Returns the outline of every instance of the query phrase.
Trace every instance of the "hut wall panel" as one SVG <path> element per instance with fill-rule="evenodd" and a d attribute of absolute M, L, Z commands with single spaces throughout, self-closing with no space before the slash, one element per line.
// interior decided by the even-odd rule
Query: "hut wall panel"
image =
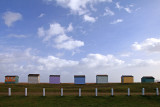
<path fill-rule="evenodd" d="M 133 81 L 133 77 L 123 77 L 121 78 L 122 80 L 121 79 L 122 83 L 133 83 L 134 79 Z"/>
<path fill-rule="evenodd" d="M 52 84 L 60 84 L 60 77 L 56 77 L 52 76 L 50 77 L 49 78 L 49 83 Z"/>
<path fill-rule="evenodd" d="M 40 83 L 40 78 L 38 77 L 33 77 L 35 76 L 31 77 L 28 77 L 28 83 Z"/>
<path fill-rule="evenodd" d="M 75 77 L 74 79 L 74 83 L 77 84 L 85 84 L 85 77 Z"/>
<path fill-rule="evenodd" d="M 96 76 L 96 83 L 108 83 L 108 76 Z"/>

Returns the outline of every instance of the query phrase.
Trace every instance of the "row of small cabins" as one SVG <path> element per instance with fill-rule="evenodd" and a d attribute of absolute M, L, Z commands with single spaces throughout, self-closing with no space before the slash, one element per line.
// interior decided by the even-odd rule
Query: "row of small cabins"
<path fill-rule="evenodd" d="M 40 74 L 29 74 L 28 77 L 28 83 L 32 83 L 30 84 L 34 83 L 32 84 L 40 83 Z M 5 77 L 5 83 L 18 83 L 19 81 L 19 76 L 13 75 L 8 75 L 6 76 Z M 74 75 L 74 84 L 85 84 L 85 75 Z M 121 83 L 133 83 L 134 81 L 134 77 L 131 75 L 122 75 L 121 78 Z M 60 75 L 50 75 L 49 78 L 49 83 L 52 84 L 58 84 L 62 83 L 60 81 Z M 96 83 L 108 83 L 108 75 L 96 75 Z M 144 83 L 150 83 L 154 82 L 154 77 L 150 76 L 145 76 L 141 78 L 141 82 Z"/>

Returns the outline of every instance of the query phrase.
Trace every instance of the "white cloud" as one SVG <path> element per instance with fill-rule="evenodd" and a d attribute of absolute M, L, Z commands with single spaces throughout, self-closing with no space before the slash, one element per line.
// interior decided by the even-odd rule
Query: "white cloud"
<path fill-rule="evenodd" d="M 109 24 L 115 24 L 123 22 L 123 19 L 118 19 L 116 20 L 115 20 Z"/>
<path fill-rule="evenodd" d="M 67 29 L 68 33 L 69 32 L 73 31 L 73 28 L 72 23 L 70 23 Z"/>
<path fill-rule="evenodd" d="M 97 19 L 88 15 L 84 15 L 83 19 L 85 20 L 83 21 L 94 23 L 96 20 Z"/>
<path fill-rule="evenodd" d="M 9 27 L 11 27 L 13 24 L 14 23 L 17 21 L 22 19 L 22 15 L 20 13 L 8 11 L 3 14 L 3 18 L 5 22 L 5 24 Z"/>
<path fill-rule="evenodd" d="M 65 35 L 60 35 L 58 36 L 53 40 L 57 43 L 62 43 L 63 42 L 71 39 L 72 38 Z"/>
<path fill-rule="evenodd" d="M 131 46 L 136 50 L 142 51 L 153 52 L 160 52 L 160 39 L 153 38 L 149 38 L 140 43 L 136 42 Z"/>
<path fill-rule="evenodd" d="M 129 13 L 131 13 L 132 12 L 130 8 L 124 8 L 125 11 Z"/>
<path fill-rule="evenodd" d="M 59 23 L 53 23 L 55 24 L 50 24 L 50 28 L 46 33 L 50 36 L 55 35 L 64 34 L 65 30 Z"/>
<path fill-rule="evenodd" d="M 84 42 L 77 40 L 70 39 L 61 43 L 56 44 L 56 46 L 55 47 L 59 49 L 73 50 L 74 49 L 78 47 L 80 47 L 84 46 Z"/>
<path fill-rule="evenodd" d="M 15 38 L 26 38 L 28 36 L 21 34 L 9 34 L 8 37 Z"/>
<path fill-rule="evenodd" d="M 97 19 L 88 15 L 89 14 L 93 13 L 91 12 L 96 12 L 97 10 L 98 9 L 94 8 L 94 5 L 101 3 L 105 3 L 106 2 L 111 3 L 112 1 L 113 0 L 43 0 L 48 4 L 50 4 L 55 2 L 56 1 L 56 3 L 60 6 L 64 8 L 66 8 L 70 10 L 71 14 L 76 14 L 77 16 L 77 14 L 81 16 L 83 15 L 83 18 L 85 22 L 90 22 L 94 23 L 96 20 Z"/>
<path fill-rule="evenodd" d="M 41 18 L 46 14 L 42 13 L 37 17 L 39 18 Z"/>
<path fill-rule="evenodd" d="M 56 40 L 54 40 L 56 44 L 55 46 L 57 49 L 61 49 L 72 50 L 78 47 L 84 46 L 84 42 L 76 40 L 73 40 L 72 38 L 65 35 L 58 35 L 60 36 L 56 36 L 58 37 L 54 39 Z"/>
<path fill-rule="evenodd" d="M 88 56 L 87 57 L 82 59 L 81 62 L 83 64 L 89 67 L 95 67 L 99 66 L 100 67 L 105 67 L 103 66 L 107 67 L 111 67 L 120 65 L 124 63 L 124 61 L 117 59 L 112 55 L 106 55 L 106 56 L 99 54 L 88 54 Z"/>
<path fill-rule="evenodd" d="M 55 24 L 50 24 L 50 28 L 48 30 L 44 30 L 44 28 L 42 27 L 38 28 L 38 34 L 41 38 L 43 35 L 44 39 L 42 40 L 46 41 L 51 40 L 49 39 L 56 35 L 60 35 L 65 33 L 65 29 L 58 23 L 53 23 Z"/>
<path fill-rule="evenodd" d="M 105 9 L 105 14 L 104 12 L 103 16 L 108 16 L 106 15 L 112 16 L 116 14 L 107 7 Z"/>
<path fill-rule="evenodd" d="M 116 8 L 121 9 L 123 8 L 118 1 L 117 3 L 116 1 Z"/>
<path fill-rule="evenodd" d="M 160 65 L 160 61 L 156 61 L 152 59 L 144 59 L 146 60 L 142 59 L 133 59 L 131 63 L 126 66 L 131 67 L 142 67 L 151 66 Z"/>
<path fill-rule="evenodd" d="M 126 12 L 131 13 L 132 12 L 130 8 L 128 7 L 133 7 L 135 5 L 130 5 L 127 7 L 125 7 L 121 6 L 119 2 L 116 2 L 115 6 L 116 4 L 116 8 L 125 10 Z"/>
<path fill-rule="evenodd" d="M 93 6 L 95 4 L 103 2 L 112 2 L 112 0 L 56 0 L 57 4 L 65 8 L 69 8 L 72 13 L 81 15 L 85 14 L 90 10 L 86 7 L 89 7 L 87 5 Z M 53 0 L 48 0 L 51 1 Z"/>
<path fill-rule="evenodd" d="M 15 64 L 19 62 L 19 64 L 24 64 L 25 60 L 27 63 L 27 61 L 34 60 L 36 56 L 32 56 L 31 54 L 31 50 L 32 51 L 34 50 L 30 48 L 27 48 L 27 49 L 23 51 L 19 50 L 15 52 L 2 53 L 1 51 L 0 56 L 0 60 L 1 58 L 0 63 L 1 65 L 2 63 L 5 64 Z"/>
<path fill-rule="evenodd" d="M 80 47 L 84 46 L 84 42 L 83 41 L 75 40 L 71 37 L 67 36 L 67 34 L 65 33 L 73 31 L 73 27 L 72 24 L 69 24 L 68 28 L 63 27 L 58 23 L 53 23 L 55 24 L 50 24 L 50 28 L 48 30 L 44 30 L 44 28 L 42 27 L 38 28 L 38 32 L 37 32 L 40 38 L 41 37 L 42 37 L 44 42 L 48 42 L 52 41 L 51 43 L 53 47 L 58 48 L 56 49 L 61 49 L 72 50 L 77 48 Z M 53 42 L 54 40 L 54 44 Z"/>
<path fill-rule="evenodd" d="M 33 53 L 33 49 L 29 48 L 27 49 L 23 51 L 21 50 L 17 52 L 6 52 L 4 53 L 0 52 L 0 65 L 1 71 L 0 69 L 1 76 L 2 76 L 9 75 L 19 75 L 20 77 L 20 82 L 27 82 L 27 75 L 31 73 L 37 73 L 41 75 L 41 82 L 47 82 L 48 80 L 48 76 L 52 74 L 61 74 L 62 77 L 65 76 L 61 81 L 62 82 L 72 82 L 72 75 L 77 74 L 85 74 L 90 76 L 90 77 L 94 76 L 94 75 L 97 69 L 104 71 L 109 67 L 113 67 L 115 68 L 120 65 L 124 62 L 116 58 L 112 55 L 106 55 L 106 56 L 99 54 L 88 54 L 86 58 L 83 58 L 78 61 L 62 59 L 54 56 L 52 55 L 45 57 L 43 57 L 31 54 Z M 0 80 L 1 82 L 3 78 L 1 77 Z M 94 78 L 91 78 L 92 82 Z M 71 76 L 66 76 L 69 75 Z"/>
<path fill-rule="evenodd" d="M 67 67 L 75 66 L 79 63 L 76 61 L 62 59 L 52 56 L 48 56 L 47 58 L 40 58 L 38 59 L 38 63 L 42 64 L 42 66 L 43 64 L 45 68 L 50 70 L 51 69 L 57 68 L 58 66 L 58 68 Z"/>

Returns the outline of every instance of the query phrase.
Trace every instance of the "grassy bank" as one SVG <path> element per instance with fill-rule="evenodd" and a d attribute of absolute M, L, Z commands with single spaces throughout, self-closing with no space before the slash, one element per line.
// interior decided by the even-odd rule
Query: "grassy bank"
<path fill-rule="evenodd" d="M 27 88 L 28 88 L 28 95 L 42 95 L 42 88 L 46 88 L 46 95 L 60 95 L 60 89 L 63 88 L 64 90 L 64 95 L 70 95 L 74 96 L 78 95 L 78 89 L 81 88 L 82 90 L 82 96 L 89 95 L 94 95 L 95 91 L 95 88 L 98 88 L 98 94 L 99 96 L 103 96 L 110 95 L 111 89 L 112 88 L 114 88 L 114 91 L 115 95 L 126 95 L 127 93 L 127 88 L 130 88 L 131 92 L 131 95 L 141 95 L 142 88 L 145 88 L 145 92 L 146 94 L 155 95 L 156 89 L 157 88 L 159 88 L 160 90 L 160 83 L 141 83 L 125 84 L 117 83 L 99 84 L 87 84 L 83 85 L 65 84 L 25 84 L 19 83 L 21 84 L 0 84 L 0 95 L 7 95 L 8 91 L 8 88 L 12 88 L 12 95 L 24 95 L 24 89 Z"/>

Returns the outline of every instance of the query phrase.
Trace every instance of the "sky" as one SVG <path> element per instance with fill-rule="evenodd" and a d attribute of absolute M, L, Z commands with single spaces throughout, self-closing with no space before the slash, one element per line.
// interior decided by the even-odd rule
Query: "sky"
<path fill-rule="evenodd" d="M 160 29 L 159 31 L 160 23 L 160 0 L 91 0 L 0 0 L 0 82 L 4 82 L 4 75 L 18 75 L 20 82 L 28 82 L 28 74 L 40 74 L 40 82 L 49 82 L 49 75 L 61 75 L 61 83 L 74 83 L 74 75 L 86 75 L 86 83 L 95 83 L 96 79 L 96 75 L 100 75 L 107 74 L 109 78 L 109 82 L 121 82 L 121 75 L 134 75 L 134 82 L 140 82 L 142 76 L 154 76 L 156 81 L 160 81 Z"/>

